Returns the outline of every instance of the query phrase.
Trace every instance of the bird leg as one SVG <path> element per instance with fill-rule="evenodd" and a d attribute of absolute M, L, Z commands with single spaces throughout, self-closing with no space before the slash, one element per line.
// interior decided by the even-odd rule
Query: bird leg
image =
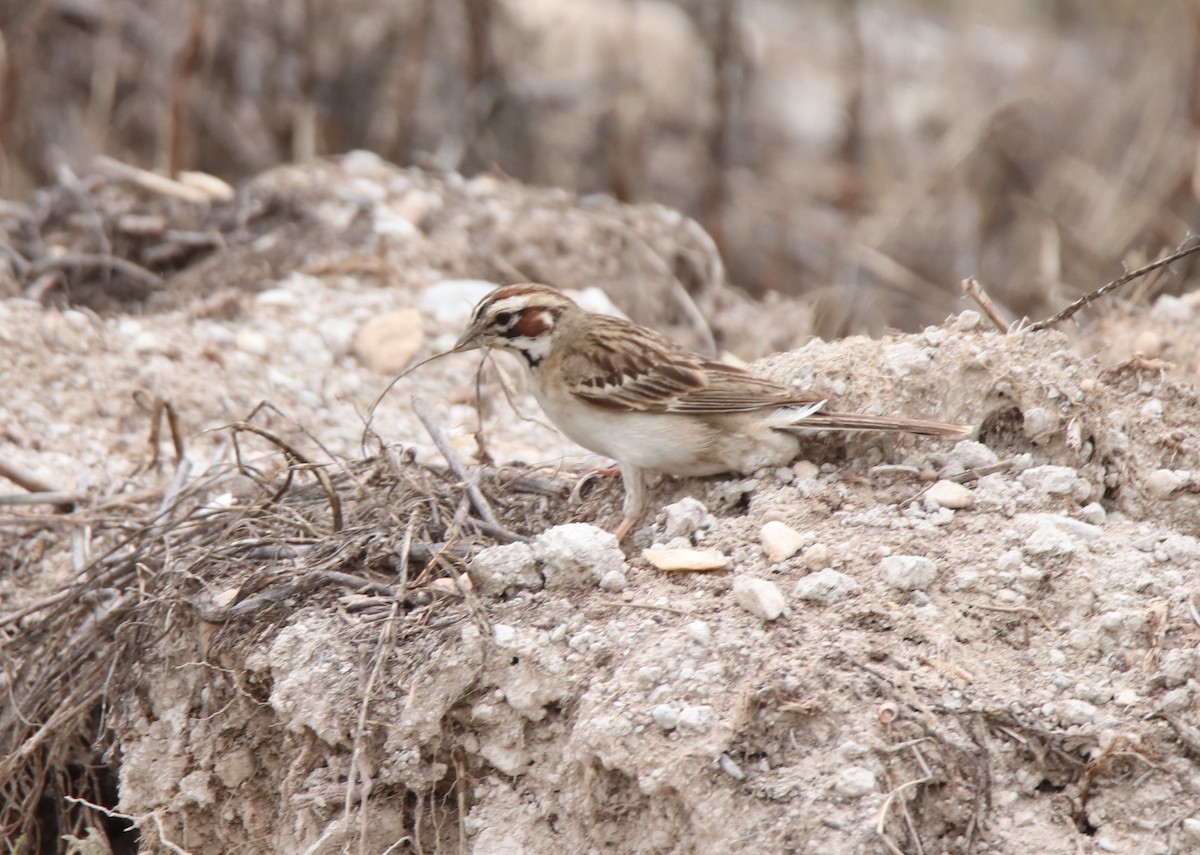
<path fill-rule="evenodd" d="M 644 511 L 646 490 L 644 476 L 640 469 L 627 464 L 621 463 L 619 467 L 622 477 L 625 494 L 623 509 L 624 518 L 613 532 L 618 541 L 622 540 L 639 519 Z"/>

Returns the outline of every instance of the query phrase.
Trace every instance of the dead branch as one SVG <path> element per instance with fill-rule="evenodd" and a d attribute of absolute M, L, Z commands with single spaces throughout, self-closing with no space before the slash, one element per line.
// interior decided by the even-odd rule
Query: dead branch
<path fill-rule="evenodd" d="M 1053 316 L 1023 328 L 1023 332 L 1034 332 L 1049 328 L 1074 316 L 1079 311 L 1120 287 L 1147 274 L 1200 251 L 1200 241 L 1194 235 L 1190 235 L 1174 253 L 1156 261 L 1133 270 L 1078 299 Z"/>

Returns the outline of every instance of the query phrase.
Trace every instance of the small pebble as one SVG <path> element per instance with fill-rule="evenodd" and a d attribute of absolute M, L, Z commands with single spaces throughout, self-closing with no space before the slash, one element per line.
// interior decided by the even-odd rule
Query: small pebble
<path fill-rule="evenodd" d="M 760 531 L 760 542 L 769 561 L 776 563 L 784 561 L 794 556 L 805 544 L 806 540 L 805 536 L 783 522 L 771 521 L 764 524 Z"/>
<path fill-rule="evenodd" d="M 1185 687 L 1173 689 L 1165 693 L 1159 706 L 1159 709 L 1164 712 L 1181 712 L 1190 708 L 1192 702 L 1191 691 Z"/>
<path fill-rule="evenodd" d="M 1100 526 L 1106 522 L 1107 513 L 1103 506 L 1097 502 L 1093 502 L 1083 507 L 1080 511 L 1080 515 L 1083 520 L 1091 525 Z"/>
<path fill-rule="evenodd" d="M 723 753 L 718 760 L 718 764 L 722 771 L 737 780 L 744 780 L 745 774 L 738 764 L 734 761 L 728 755 Z"/>
<path fill-rule="evenodd" d="M 626 575 L 623 572 L 613 569 L 606 572 L 599 582 L 599 587 L 603 590 L 614 593 L 619 593 L 625 590 L 627 583 Z"/>
<path fill-rule="evenodd" d="M 708 646 L 712 641 L 711 631 L 707 623 L 702 620 L 695 620 L 686 625 L 685 632 L 692 640 L 704 646 Z"/>
<path fill-rule="evenodd" d="M 812 571 L 824 569 L 830 565 L 832 558 L 830 547 L 823 543 L 814 543 L 805 550 L 803 557 L 805 567 Z"/>
<path fill-rule="evenodd" d="M 768 580 L 745 576 L 737 576 L 733 583 L 733 592 L 735 600 L 743 609 L 766 621 L 776 620 L 783 612 L 786 604 L 783 596 L 777 585 Z"/>
<path fill-rule="evenodd" d="M 624 557 L 615 537 L 611 533 L 592 525 L 581 523 L 570 523 L 550 528 L 537 537 L 530 545 L 536 559 L 541 562 L 547 587 L 555 588 L 595 586 L 611 569 L 623 573 L 627 568 Z"/>
<path fill-rule="evenodd" d="M 877 788 L 877 780 L 874 772 L 864 767 L 851 765 L 843 768 L 835 777 L 833 783 L 833 789 L 837 794 L 846 798 L 859 798 L 875 792 Z"/>
<path fill-rule="evenodd" d="M 679 723 L 679 715 L 671 706 L 664 704 L 659 704 L 652 709 L 651 716 L 655 723 L 666 732 L 675 729 Z"/>
<path fill-rule="evenodd" d="M 1077 471 L 1071 467 L 1048 465 L 1030 468 L 1021 473 L 1020 481 L 1029 490 L 1050 495 L 1066 495 L 1073 492 L 1078 475 Z"/>
<path fill-rule="evenodd" d="M 648 548 L 643 550 L 642 557 L 659 570 L 675 572 L 709 572 L 727 569 L 729 562 L 729 558 L 717 549 L 669 548 Z"/>
<path fill-rule="evenodd" d="M 858 584 L 854 578 L 846 574 L 827 568 L 807 576 L 799 581 L 794 588 L 794 596 L 802 600 L 814 602 L 824 605 L 830 605 L 848 597 L 857 590 Z"/>
<path fill-rule="evenodd" d="M 1059 556 L 1072 554 L 1076 548 L 1070 536 L 1052 524 L 1042 521 L 1021 547 L 1026 555 L 1042 555 Z"/>
<path fill-rule="evenodd" d="M 1114 697 L 1114 700 L 1117 705 L 1124 707 L 1130 707 L 1135 706 L 1140 702 L 1140 698 L 1136 691 L 1129 689 L 1124 689 L 1117 692 Z"/>
<path fill-rule="evenodd" d="M 1080 699 L 1072 698 L 1063 701 L 1059 713 L 1060 720 L 1067 725 L 1082 725 L 1092 722 L 1097 712 L 1097 708 L 1093 705 Z"/>
<path fill-rule="evenodd" d="M 265 336 L 258 331 L 247 329 L 240 330 L 236 337 L 236 345 L 238 349 L 244 352 L 256 355 L 264 355 L 269 351 L 270 346 Z"/>
<path fill-rule="evenodd" d="M 950 455 L 949 462 L 955 464 L 959 471 L 964 471 L 994 464 L 998 462 L 998 457 L 992 450 L 982 443 L 974 440 L 962 440 L 956 444 Z"/>
<path fill-rule="evenodd" d="M 470 571 L 482 594 L 497 596 L 511 589 L 540 590 L 545 584 L 532 549 L 525 543 L 513 543 L 483 549 L 470 561 Z"/>
<path fill-rule="evenodd" d="M 970 332 L 978 327 L 982 319 L 980 313 L 974 310 L 967 309 L 959 313 L 959 314 L 954 320 L 954 327 L 957 331 L 964 332 Z"/>
<path fill-rule="evenodd" d="M 1151 473 L 1146 479 L 1145 486 L 1146 492 L 1153 497 L 1161 499 L 1168 497 L 1183 484 L 1183 480 L 1173 470 L 1160 469 Z"/>
<path fill-rule="evenodd" d="M 796 480 L 799 481 L 814 479 L 819 475 L 819 468 L 815 463 L 805 460 L 801 460 L 794 463 L 792 467 Z"/>
<path fill-rule="evenodd" d="M 974 495 L 973 491 L 959 483 L 944 479 L 938 481 L 930 487 L 926 493 L 926 497 L 936 503 L 939 507 L 955 510 L 969 508 L 974 503 Z"/>
<path fill-rule="evenodd" d="M 901 555 L 894 555 L 883 558 L 880 564 L 885 581 L 893 587 L 903 591 L 922 590 L 930 585 L 936 577 L 936 567 L 930 559 L 921 556 Z"/>
<path fill-rule="evenodd" d="M 684 707 L 678 716 L 678 723 L 680 727 L 696 730 L 705 730 L 709 728 L 713 713 L 713 707 L 706 705 Z"/>
<path fill-rule="evenodd" d="M 689 538 L 699 530 L 711 527 L 716 521 L 704 504 L 693 497 L 685 497 L 674 503 L 666 506 L 663 510 L 665 517 L 663 539 L 668 541 L 677 537 Z"/>
<path fill-rule="evenodd" d="M 354 340 L 353 351 L 356 358 L 369 369 L 381 374 L 394 374 L 406 367 L 422 346 L 424 335 L 423 321 L 420 312 L 412 307 L 376 315 L 359 328 Z"/>
<path fill-rule="evenodd" d="M 1183 820 L 1182 825 L 1182 831 L 1195 841 L 1200 842 L 1200 817 L 1190 817 Z"/>

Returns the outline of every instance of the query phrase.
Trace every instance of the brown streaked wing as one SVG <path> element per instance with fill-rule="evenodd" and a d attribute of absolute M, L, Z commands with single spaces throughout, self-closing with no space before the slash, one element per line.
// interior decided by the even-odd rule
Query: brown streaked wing
<path fill-rule="evenodd" d="M 816 402 L 820 398 L 695 354 L 655 332 L 619 319 L 599 316 L 580 347 L 564 356 L 563 371 L 568 387 L 574 395 L 603 408 L 628 411 L 684 413 L 701 415 L 751 411 L 765 407 Z"/>

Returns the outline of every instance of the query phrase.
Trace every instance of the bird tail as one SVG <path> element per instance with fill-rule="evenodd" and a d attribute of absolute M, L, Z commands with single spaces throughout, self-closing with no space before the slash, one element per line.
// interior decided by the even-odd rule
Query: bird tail
<path fill-rule="evenodd" d="M 800 433 L 819 430 L 862 431 L 892 431 L 931 436 L 961 436 L 971 433 L 973 426 L 897 417 L 823 411 L 809 413 L 789 424 L 773 425 L 777 429 Z"/>

